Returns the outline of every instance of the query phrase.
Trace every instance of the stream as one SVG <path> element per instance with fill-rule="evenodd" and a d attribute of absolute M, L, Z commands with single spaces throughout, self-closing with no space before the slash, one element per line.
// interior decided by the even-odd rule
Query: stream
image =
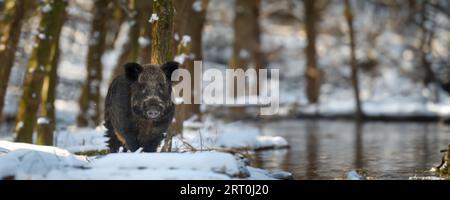
<path fill-rule="evenodd" d="M 422 123 L 412 122 L 392 123 L 372 122 L 357 126 L 355 123 L 347 121 L 336 121 L 288 120 L 258 124 L 264 135 L 277 135 L 286 138 L 290 145 L 289 149 L 262 151 L 256 152 L 251 161 L 253 166 L 259 167 L 270 170 L 282 170 L 291 172 L 295 179 L 341 179 L 345 177 L 347 172 L 357 169 L 361 169 L 367 172 L 369 176 L 378 179 L 407 179 L 413 176 L 427 176 L 431 174 L 429 170 L 440 163 L 440 155 L 439 150 L 446 148 L 450 142 L 450 127 L 435 123 Z"/>

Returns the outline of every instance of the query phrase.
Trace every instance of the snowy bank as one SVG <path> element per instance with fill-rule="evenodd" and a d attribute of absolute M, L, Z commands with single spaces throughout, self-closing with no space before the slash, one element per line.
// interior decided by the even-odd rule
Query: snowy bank
<path fill-rule="evenodd" d="M 45 174 L 55 170 L 62 170 L 68 168 L 73 168 L 82 167 L 88 164 L 86 157 L 73 155 L 69 151 L 55 147 L 34 145 L 21 143 L 15 143 L 4 141 L 0 141 L 0 179 L 7 177 L 14 177 L 17 179 L 31 179 L 32 175 Z"/>
<path fill-rule="evenodd" d="M 185 121 L 184 126 L 183 136 L 177 136 L 173 141 L 173 151 L 178 152 L 192 151 L 194 147 L 195 151 L 208 150 L 213 150 L 219 148 L 224 148 L 238 150 L 255 150 L 288 148 L 288 142 L 284 138 L 277 136 L 272 136 L 262 135 L 261 131 L 256 127 L 250 124 L 241 122 L 229 123 L 224 123 L 220 121 L 206 118 L 204 122 Z M 106 143 L 108 139 L 104 135 L 105 131 L 104 127 L 99 127 L 95 129 L 70 127 L 66 130 L 60 131 L 55 134 L 56 146 L 67 150 L 73 153 L 81 153 L 93 151 L 103 151 L 108 149 Z M 190 148 L 185 148 L 187 144 Z"/>
<path fill-rule="evenodd" d="M 242 122 L 226 123 L 209 119 L 205 119 L 205 121 L 201 123 L 200 122 L 186 121 L 184 124 L 183 136 L 175 138 L 173 142 L 174 151 L 192 150 L 193 147 L 196 150 L 204 150 L 222 148 L 237 150 L 254 150 L 275 149 L 286 148 L 289 146 L 287 140 L 278 136 L 272 136 L 262 135 L 261 130 L 250 124 Z M 186 144 L 190 144 L 188 148 L 186 148 Z"/>
<path fill-rule="evenodd" d="M 8 142 L 6 141 L 0 141 L 0 179 L 22 179 L 67 180 L 71 180 L 75 179 L 82 180 L 128 180 L 132 179 L 155 180 L 190 180 L 195 179 L 199 180 L 210 179 L 216 180 L 231 179 L 278 179 L 291 177 L 291 174 L 286 172 L 270 172 L 260 169 L 249 167 L 240 159 L 231 154 L 218 152 L 174 153 L 128 153 L 110 154 L 105 156 L 94 158 L 89 158 L 85 156 L 76 156 L 61 148 Z"/>

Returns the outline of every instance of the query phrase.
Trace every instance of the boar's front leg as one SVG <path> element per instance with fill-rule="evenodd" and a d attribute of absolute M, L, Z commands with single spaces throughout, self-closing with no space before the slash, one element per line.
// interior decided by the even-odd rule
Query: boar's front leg
<path fill-rule="evenodd" d="M 157 134 L 157 136 L 155 137 L 150 138 L 146 138 L 144 143 L 143 146 L 143 151 L 146 152 L 156 152 L 158 147 L 163 139 L 164 138 L 163 134 Z"/>
<path fill-rule="evenodd" d="M 124 142 L 127 149 L 133 152 L 137 151 L 140 147 L 137 137 L 137 132 L 135 131 L 131 128 L 119 127 L 116 132 L 116 133 L 121 140 L 125 140 Z"/>
<path fill-rule="evenodd" d="M 129 150 L 133 152 L 137 151 L 140 147 L 137 137 L 138 133 L 137 129 L 134 127 L 132 122 L 129 116 L 129 111 L 127 111 L 120 106 L 116 106 L 114 110 L 115 110 L 114 114 L 115 114 L 113 126 L 117 137 L 121 142 L 125 144 L 125 147 Z"/>

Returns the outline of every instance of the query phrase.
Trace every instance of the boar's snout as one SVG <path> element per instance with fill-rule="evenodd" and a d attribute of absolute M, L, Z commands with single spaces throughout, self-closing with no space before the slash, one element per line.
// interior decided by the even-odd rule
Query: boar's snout
<path fill-rule="evenodd" d="M 163 110 L 157 106 L 150 106 L 150 107 L 146 112 L 146 117 L 149 119 L 154 119 L 158 118 L 161 114 L 161 110 Z"/>

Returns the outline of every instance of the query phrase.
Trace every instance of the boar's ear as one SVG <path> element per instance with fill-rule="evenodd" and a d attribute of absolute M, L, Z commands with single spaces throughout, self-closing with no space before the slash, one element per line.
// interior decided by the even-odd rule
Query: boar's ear
<path fill-rule="evenodd" d="M 143 70 L 143 67 L 140 65 L 136 63 L 128 63 L 124 65 L 125 73 L 126 76 L 128 80 L 132 81 L 136 81 L 138 79 L 139 75 Z"/>
<path fill-rule="evenodd" d="M 171 80 L 172 74 L 174 71 L 178 69 L 180 64 L 178 62 L 172 61 L 170 61 L 166 63 L 161 66 L 161 68 L 164 72 L 165 73 L 167 78 L 170 80 Z"/>

